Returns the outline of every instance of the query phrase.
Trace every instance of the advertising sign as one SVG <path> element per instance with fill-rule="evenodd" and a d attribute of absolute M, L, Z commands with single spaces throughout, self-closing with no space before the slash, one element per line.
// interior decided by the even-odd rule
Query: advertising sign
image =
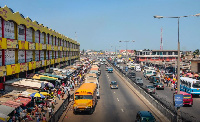
<path fill-rule="evenodd" d="M 42 66 L 46 66 L 46 60 L 42 60 Z"/>
<path fill-rule="evenodd" d="M 41 66 L 41 61 L 37 61 L 36 64 L 36 68 L 42 67 Z"/>
<path fill-rule="evenodd" d="M 32 70 L 36 68 L 36 62 L 34 61 L 30 62 L 29 63 L 29 70 Z"/>
<path fill-rule="evenodd" d="M 19 45 L 19 49 L 26 50 L 28 49 L 28 42 L 26 41 L 20 41 L 19 39 L 18 43 Z"/>
<path fill-rule="evenodd" d="M 39 43 L 35 43 L 36 50 L 39 50 Z"/>
<path fill-rule="evenodd" d="M 50 65 L 51 63 L 51 61 L 50 60 L 46 60 L 46 65 Z"/>
<path fill-rule="evenodd" d="M 6 66 L 0 66 L 0 77 L 5 76 L 6 76 Z"/>
<path fill-rule="evenodd" d="M 0 49 L 7 49 L 7 43 L 6 45 L 7 39 L 5 38 L 0 38 Z"/>
<path fill-rule="evenodd" d="M 34 42 L 29 42 L 29 50 L 35 50 L 36 49 L 35 44 Z"/>
<path fill-rule="evenodd" d="M 7 40 L 7 48 L 18 48 L 18 40 L 8 39 Z"/>
<path fill-rule="evenodd" d="M 183 105 L 183 94 L 178 94 L 174 95 L 174 101 L 175 99 L 174 103 L 175 101 L 175 107 L 182 107 Z"/>
<path fill-rule="evenodd" d="M 20 63 L 20 72 L 23 72 L 28 70 L 28 64 L 26 63 Z"/>
<path fill-rule="evenodd" d="M 47 48 L 46 44 L 42 44 L 42 50 L 46 50 Z"/>
<path fill-rule="evenodd" d="M 51 59 L 51 64 L 54 64 L 54 59 Z"/>
<path fill-rule="evenodd" d="M 20 72 L 20 65 L 18 64 L 14 64 L 10 65 L 7 65 L 6 67 L 7 71 L 7 75 L 10 75 L 15 74 Z"/>

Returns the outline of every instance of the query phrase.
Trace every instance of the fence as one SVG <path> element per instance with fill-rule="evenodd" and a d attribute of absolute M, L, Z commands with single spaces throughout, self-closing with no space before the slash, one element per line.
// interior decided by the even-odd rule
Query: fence
<path fill-rule="evenodd" d="M 167 101 L 166 98 L 161 97 L 156 94 L 154 95 L 147 93 L 144 88 L 138 85 L 129 78 L 128 77 L 125 72 L 122 72 L 124 71 L 114 66 L 114 63 L 112 63 L 108 61 L 111 66 L 112 64 L 112 66 L 115 70 L 116 71 L 124 78 L 141 94 L 155 107 L 167 118 L 172 122 L 176 122 L 177 120 L 177 111 L 173 104 L 172 103 Z M 181 112 L 180 118 L 182 121 L 193 122 L 197 121 L 197 119 L 195 117 L 190 115 L 190 114 L 183 112 Z"/>
<path fill-rule="evenodd" d="M 72 93 L 72 95 L 67 97 L 64 101 L 59 108 L 52 116 L 49 120 L 48 122 L 58 122 L 63 113 L 66 109 L 70 102 L 70 98 L 74 95 Z"/>

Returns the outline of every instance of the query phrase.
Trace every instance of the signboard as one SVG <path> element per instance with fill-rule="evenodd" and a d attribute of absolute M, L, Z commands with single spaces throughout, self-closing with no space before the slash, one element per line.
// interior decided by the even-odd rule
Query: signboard
<path fill-rule="evenodd" d="M 37 61 L 36 64 L 36 68 L 42 67 L 41 66 L 41 61 Z"/>
<path fill-rule="evenodd" d="M 28 42 L 26 41 L 20 41 L 19 39 L 18 43 L 19 45 L 19 49 L 28 50 Z"/>
<path fill-rule="evenodd" d="M 61 62 L 61 58 L 58 58 L 57 61 L 59 64 Z"/>
<path fill-rule="evenodd" d="M 51 59 L 51 64 L 54 64 L 54 59 Z"/>
<path fill-rule="evenodd" d="M 18 40 L 8 39 L 7 40 L 7 48 L 18 48 Z"/>
<path fill-rule="evenodd" d="M 29 42 L 29 50 L 35 50 L 36 48 L 35 43 L 33 42 Z"/>
<path fill-rule="evenodd" d="M 42 50 L 46 50 L 47 49 L 47 45 L 46 44 L 42 44 Z"/>
<path fill-rule="evenodd" d="M 36 50 L 39 50 L 39 43 L 35 43 Z"/>
<path fill-rule="evenodd" d="M 6 66 L 0 66 L 0 77 L 5 76 L 6 76 Z"/>
<path fill-rule="evenodd" d="M 46 65 L 50 65 L 51 64 L 51 60 L 46 60 Z"/>
<path fill-rule="evenodd" d="M 46 66 L 46 60 L 42 60 L 42 66 Z"/>
<path fill-rule="evenodd" d="M 55 59 L 55 63 L 58 63 L 58 59 Z"/>
<path fill-rule="evenodd" d="M 29 70 L 32 70 L 36 68 L 36 62 L 34 61 L 30 62 L 29 63 Z"/>
<path fill-rule="evenodd" d="M 7 75 L 10 75 L 15 74 L 20 72 L 20 65 L 18 64 L 14 64 L 10 65 L 7 65 L 6 67 L 7 71 Z"/>
<path fill-rule="evenodd" d="M 178 94 L 174 95 L 175 108 L 176 107 L 182 107 L 183 105 L 183 95 L 181 94 Z"/>
<path fill-rule="evenodd" d="M 57 51 L 58 51 L 58 46 L 54 46 L 54 50 Z"/>
<path fill-rule="evenodd" d="M 28 64 L 26 63 L 20 63 L 20 72 L 23 72 L 28 70 Z"/>
<path fill-rule="evenodd" d="M 0 38 L 0 49 L 7 49 L 7 43 L 6 45 L 7 39 L 5 38 Z"/>
<path fill-rule="evenodd" d="M 42 45 L 43 44 L 39 43 L 39 50 L 42 50 Z"/>

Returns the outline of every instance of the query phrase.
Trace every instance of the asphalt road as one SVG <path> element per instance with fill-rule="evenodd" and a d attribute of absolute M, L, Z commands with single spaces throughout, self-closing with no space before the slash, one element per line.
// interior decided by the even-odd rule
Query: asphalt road
<path fill-rule="evenodd" d="M 200 107 L 199 109 L 200 102 L 200 98 L 198 97 L 194 98 L 193 99 L 193 105 L 192 107 L 188 106 L 183 106 L 181 109 L 182 113 L 183 111 L 183 116 L 194 116 L 196 119 L 197 120 L 199 121 L 200 119 L 199 112 L 200 114 Z M 158 96 L 163 98 L 167 101 L 171 103 L 173 103 L 173 93 L 176 91 L 171 91 L 171 87 L 166 87 L 166 84 L 164 85 L 165 89 L 163 90 L 156 90 L 156 94 L 154 95 L 158 95 Z M 149 80 L 146 80 L 144 76 L 143 77 L 143 72 L 135 72 L 135 70 L 130 70 L 129 68 L 128 72 L 132 71 L 136 73 L 136 77 L 140 77 L 142 78 L 144 83 L 143 88 L 146 85 L 153 85 L 153 83 L 149 83 Z M 125 66 L 125 64 L 121 64 L 119 65 Z"/>
<path fill-rule="evenodd" d="M 135 121 L 136 117 L 136 113 L 139 111 L 150 111 L 150 110 L 133 92 L 126 86 L 124 82 L 122 82 L 120 78 L 114 73 L 107 73 L 107 71 L 105 71 L 105 67 L 103 64 L 101 67 L 100 86 L 100 99 L 99 99 L 96 107 L 94 113 L 90 115 L 86 113 L 82 113 L 75 115 L 73 114 L 72 105 L 71 108 L 67 113 L 64 119 L 63 118 L 63 122 L 67 121 L 74 122 L 86 121 L 97 122 L 130 122 Z M 119 89 L 110 89 L 109 85 L 111 81 L 117 81 L 119 86 Z M 64 114 L 66 113 L 65 111 Z"/>

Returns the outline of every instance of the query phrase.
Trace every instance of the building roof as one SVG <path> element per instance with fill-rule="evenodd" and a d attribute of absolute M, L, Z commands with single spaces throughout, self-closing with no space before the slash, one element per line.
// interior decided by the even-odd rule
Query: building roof
<path fill-rule="evenodd" d="M 175 51 L 175 52 L 179 50 L 151 50 L 154 51 L 160 52 L 169 51 Z"/>
<path fill-rule="evenodd" d="M 128 53 L 134 53 L 134 50 L 127 50 Z M 120 50 L 120 53 L 126 52 L 126 50 Z"/>

